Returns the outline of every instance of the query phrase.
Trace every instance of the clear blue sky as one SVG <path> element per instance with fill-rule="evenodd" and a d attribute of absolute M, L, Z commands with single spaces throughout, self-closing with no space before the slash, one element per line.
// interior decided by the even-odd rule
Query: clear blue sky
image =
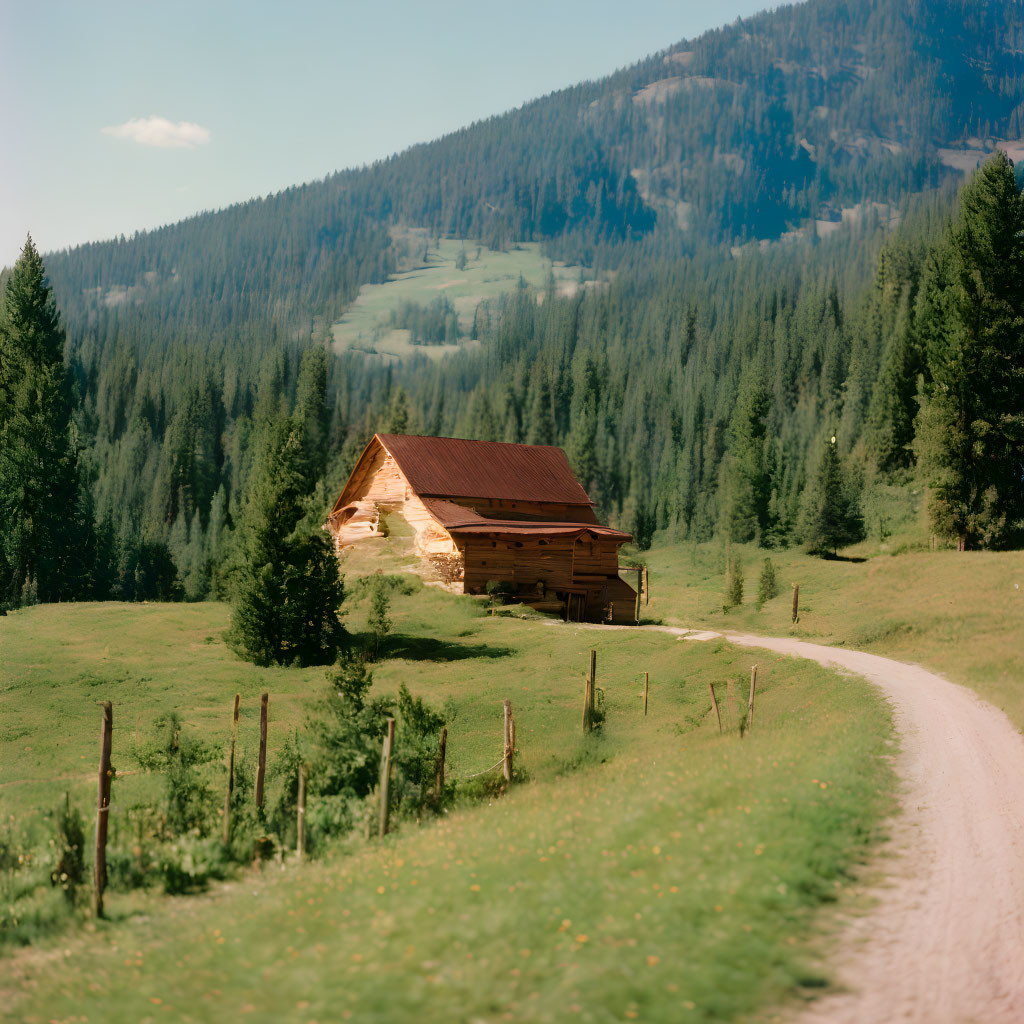
<path fill-rule="evenodd" d="M 0 266 L 13 261 L 29 230 L 43 251 L 156 226 L 374 160 L 583 79 L 597 78 L 680 40 L 766 7 L 765 1 L 729 0 L 719 5 L 688 0 L 520 0 L 514 3 L 390 0 L 265 2 L 261 0 L 31 0 L 0 0 Z"/>

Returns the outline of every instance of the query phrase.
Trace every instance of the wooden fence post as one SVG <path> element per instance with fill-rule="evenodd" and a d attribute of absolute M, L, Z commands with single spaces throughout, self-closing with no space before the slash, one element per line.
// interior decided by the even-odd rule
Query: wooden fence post
<path fill-rule="evenodd" d="M 645 564 L 644 569 L 644 590 L 645 606 L 649 606 L 649 569 Z"/>
<path fill-rule="evenodd" d="M 297 826 L 297 853 L 300 861 L 305 857 L 305 817 L 306 795 L 306 768 L 304 764 L 300 763 L 298 770 Z"/>
<path fill-rule="evenodd" d="M 104 917 L 103 896 L 107 879 L 106 864 L 106 848 L 112 773 L 111 766 L 112 734 L 112 705 L 110 701 L 104 701 L 102 707 L 101 746 L 101 756 L 98 777 L 98 804 L 96 834 L 93 908 L 96 918 Z"/>
<path fill-rule="evenodd" d="M 230 808 L 234 782 L 235 755 L 239 715 L 240 695 L 236 693 L 233 706 L 232 731 L 230 746 L 228 770 L 228 783 L 223 816 L 223 844 L 228 845 L 230 836 Z"/>
<path fill-rule="evenodd" d="M 647 715 L 648 705 L 649 673 L 645 671 L 643 698 L 643 713 L 645 717 Z"/>
<path fill-rule="evenodd" d="M 722 731 L 722 726 L 718 703 L 716 698 L 714 686 L 713 682 L 709 682 L 709 687 L 711 698 L 713 708 L 715 712 L 720 735 Z"/>
<path fill-rule="evenodd" d="M 446 744 L 447 740 L 447 727 L 443 727 L 440 740 L 435 782 L 435 802 L 439 806 L 444 788 L 445 772 Z"/>
<path fill-rule="evenodd" d="M 792 614 L 792 622 L 796 623 L 798 619 L 799 597 L 799 584 L 795 584 L 793 591 Z"/>
<path fill-rule="evenodd" d="M 512 739 L 512 713 L 510 700 L 505 700 L 503 705 L 504 709 L 503 736 L 504 761 L 503 766 L 503 775 L 506 782 L 510 784 L 512 780 L 512 762 L 513 758 Z"/>
<path fill-rule="evenodd" d="M 594 696 L 596 680 L 596 650 L 592 649 L 590 653 L 590 669 L 585 684 L 584 706 L 583 713 L 583 729 L 585 733 L 592 731 L 593 723 Z"/>
<path fill-rule="evenodd" d="M 266 767 L 266 755 L 268 724 L 268 708 L 269 696 L 268 692 L 264 692 L 261 696 L 260 725 L 260 740 L 255 794 L 255 802 L 257 807 L 261 807 L 263 802 L 265 773 Z"/>
<path fill-rule="evenodd" d="M 641 601 L 643 573 L 643 566 L 636 567 L 637 575 L 637 592 L 635 608 L 635 614 L 636 624 L 639 625 L 640 621 L 640 607 Z"/>
<path fill-rule="evenodd" d="M 754 702 L 758 665 L 754 664 L 751 670 L 751 677 L 748 703 L 746 727 L 747 731 L 751 730 L 754 712 Z"/>
<path fill-rule="evenodd" d="M 383 744 L 379 791 L 380 797 L 379 820 L 379 837 L 383 838 L 388 833 L 389 805 L 389 788 L 392 757 L 395 733 L 395 719 L 390 717 L 387 721 L 387 732 L 384 739 Z"/>

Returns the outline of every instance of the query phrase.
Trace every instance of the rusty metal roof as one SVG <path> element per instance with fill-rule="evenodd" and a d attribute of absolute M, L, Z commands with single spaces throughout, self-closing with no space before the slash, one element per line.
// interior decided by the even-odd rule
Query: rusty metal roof
<path fill-rule="evenodd" d="M 623 543 L 632 539 L 630 534 L 594 523 L 581 523 L 561 521 L 533 521 L 496 519 L 481 515 L 474 510 L 442 499 L 428 497 L 421 499 L 424 505 L 437 522 L 452 534 L 487 534 L 542 537 L 549 536 L 580 536 L 586 533 Z"/>
<path fill-rule="evenodd" d="M 547 502 L 571 505 L 593 505 L 588 496 L 573 474 L 564 452 L 557 447 L 395 434 L 377 434 L 377 438 L 392 455 L 412 487 L 419 496 L 478 498 Z"/>

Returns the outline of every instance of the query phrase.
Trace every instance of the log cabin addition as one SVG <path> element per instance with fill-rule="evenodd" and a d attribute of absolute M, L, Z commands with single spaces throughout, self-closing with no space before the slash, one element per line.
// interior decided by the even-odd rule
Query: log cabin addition
<path fill-rule="evenodd" d="M 414 551 L 445 585 L 457 593 L 484 594 L 490 581 L 509 585 L 518 599 L 578 621 L 634 622 L 638 593 L 619 576 L 619 547 L 632 539 L 630 534 L 599 524 L 588 495 L 573 475 L 564 452 L 557 447 L 377 433 L 361 455 L 327 521 L 339 558 L 346 547 L 386 536 L 381 517 L 398 514 L 414 531 Z"/>

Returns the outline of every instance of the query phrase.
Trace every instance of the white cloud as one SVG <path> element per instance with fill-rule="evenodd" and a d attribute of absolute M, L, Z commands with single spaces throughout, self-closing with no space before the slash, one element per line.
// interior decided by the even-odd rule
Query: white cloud
<path fill-rule="evenodd" d="M 121 124 L 102 128 L 102 133 L 121 138 L 126 138 L 143 145 L 161 148 L 192 148 L 209 143 L 211 136 L 210 130 L 195 123 L 183 121 L 176 123 L 162 117 L 152 115 L 147 117 L 133 118 Z"/>

